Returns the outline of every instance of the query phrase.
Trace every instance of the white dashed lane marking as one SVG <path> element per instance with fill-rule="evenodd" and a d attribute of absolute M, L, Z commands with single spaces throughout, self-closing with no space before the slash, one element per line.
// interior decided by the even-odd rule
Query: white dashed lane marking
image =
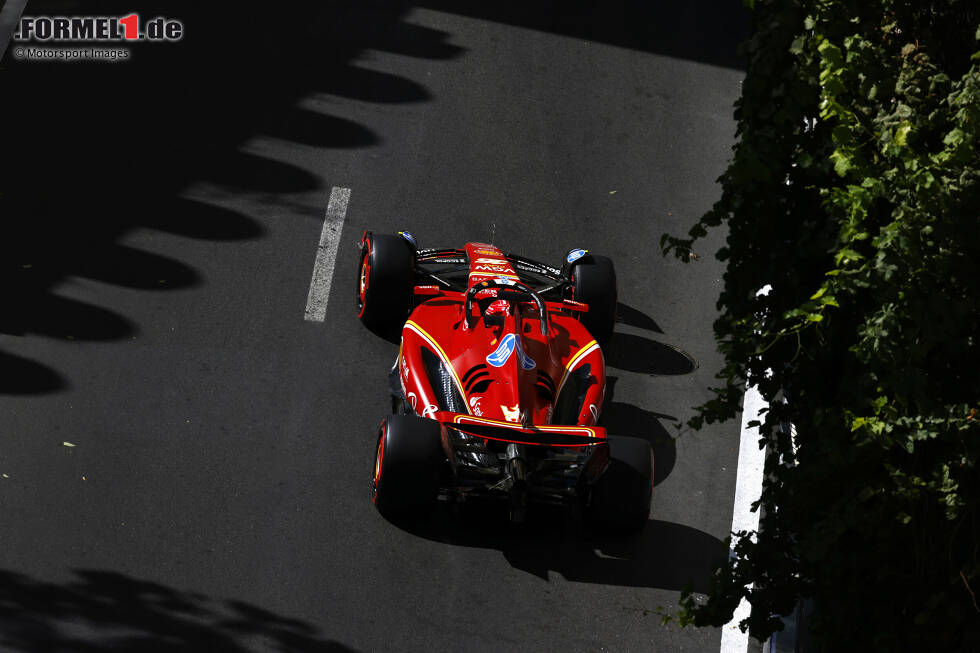
<path fill-rule="evenodd" d="M 320 237 L 304 316 L 305 320 L 322 322 L 325 317 L 337 253 L 351 192 L 348 188 L 333 187 L 331 192 Z"/>

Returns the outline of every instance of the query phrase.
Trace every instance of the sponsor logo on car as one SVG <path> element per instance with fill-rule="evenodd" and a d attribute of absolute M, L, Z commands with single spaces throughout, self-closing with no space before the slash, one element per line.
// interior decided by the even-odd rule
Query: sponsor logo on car
<path fill-rule="evenodd" d="M 413 246 L 417 247 L 417 243 L 416 239 L 412 233 L 408 231 L 399 231 L 398 233 L 406 240 L 412 244 Z"/>
<path fill-rule="evenodd" d="M 506 421 L 515 423 L 519 422 L 520 414 L 519 405 L 515 405 L 511 408 L 504 405 L 500 405 L 501 410 Z"/>
<path fill-rule="evenodd" d="M 511 333 L 504 337 L 495 351 L 486 357 L 487 363 L 495 367 L 500 367 L 504 365 L 516 348 L 516 336 Z"/>
<path fill-rule="evenodd" d="M 423 417 L 427 417 L 428 415 L 433 414 L 439 411 L 439 406 L 429 404 L 423 411 L 422 414 Z"/>
<path fill-rule="evenodd" d="M 576 249 L 569 252 L 566 260 L 569 264 L 579 259 L 587 254 L 589 250 L 581 249 Z"/>
<path fill-rule="evenodd" d="M 482 398 L 478 396 L 474 396 L 469 399 L 469 404 L 472 411 L 474 415 L 479 416 L 483 416 L 482 409 L 480 402 Z"/>

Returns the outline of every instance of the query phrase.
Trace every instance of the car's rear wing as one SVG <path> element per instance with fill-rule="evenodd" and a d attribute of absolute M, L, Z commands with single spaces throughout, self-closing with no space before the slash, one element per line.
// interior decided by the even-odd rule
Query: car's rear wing
<path fill-rule="evenodd" d="M 445 426 L 450 427 L 469 435 L 490 440 L 536 446 L 571 447 L 586 447 L 600 444 L 606 441 L 606 430 L 602 427 L 591 427 L 568 425 L 543 425 L 527 427 L 515 423 L 478 417 L 447 411 L 438 411 L 432 417 Z"/>

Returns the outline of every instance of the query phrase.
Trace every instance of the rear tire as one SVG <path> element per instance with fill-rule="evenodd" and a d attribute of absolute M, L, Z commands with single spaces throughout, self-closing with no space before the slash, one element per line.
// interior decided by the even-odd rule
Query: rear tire
<path fill-rule="evenodd" d="M 648 442 L 639 438 L 616 436 L 609 436 L 610 466 L 591 488 L 588 515 L 590 524 L 595 527 L 627 534 L 638 534 L 648 522 L 652 497 L 653 479 L 653 452 Z"/>
<path fill-rule="evenodd" d="M 613 332 L 616 320 L 617 290 L 615 270 L 612 262 L 608 257 L 588 254 L 574 263 L 570 272 L 573 282 L 575 300 L 589 305 L 589 311 L 581 316 L 580 321 L 600 344 L 608 340 Z"/>
<path fill-rule="evenodd" d="M 411 243 L 399 236 L 367 233 L 363 239 L 359 261 L 357 281 L 357 298 L 356 309 L 362 322 L 369 327 L 379 327 L 403 324 L 411 307 L 414 278 L 414 253 Z"/>
<path fill-rule="evenodd" d="M 384 419 L 380 426 L 375 465 L 373 500 L 380 513 L 390 519 L 399 519 L 420 517 L 427 513 L 435 503 L 439 488 L 440 473 L 445 457 L 441 442 L 441 429 L 438 422 L 411 415 L 392 415 Z"/>

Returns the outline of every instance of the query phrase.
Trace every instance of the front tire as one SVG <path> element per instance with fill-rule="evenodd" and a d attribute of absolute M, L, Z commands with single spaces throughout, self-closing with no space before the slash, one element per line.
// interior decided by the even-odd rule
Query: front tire
<path fill-rule="evenodd" d="M 612 335 L 616 321 L 617 289 L 615 270 L 611 259 L 604 256 L 588 254 L 575 262 L 570 271 L 573 280 L 574 300 L 589 304 L 589 311 L 581 315 L 580 321 L 601 345 Z"/>
<path fill-rule="evenodd" d="M 373 488 L 373 500 L 380 513 L 390 519 L 412 518 L 422 516 L 432 508 L 438 495 L 440 474 L 445 458 L 441 442 L 441 429 L 438 422 L 411 415 L 392 415 L 381 421 L 377 447 Z"/>
<path fill-rule="evenodd" d="M 366 232 L 362 242 L 358 268 L 356 309 L 361 322 L 370 327 L 383 327 L 403 323 L 411 307 L 414 278 L 414 251 L 412 245 L 405 239 L 399 236 Z"/>

